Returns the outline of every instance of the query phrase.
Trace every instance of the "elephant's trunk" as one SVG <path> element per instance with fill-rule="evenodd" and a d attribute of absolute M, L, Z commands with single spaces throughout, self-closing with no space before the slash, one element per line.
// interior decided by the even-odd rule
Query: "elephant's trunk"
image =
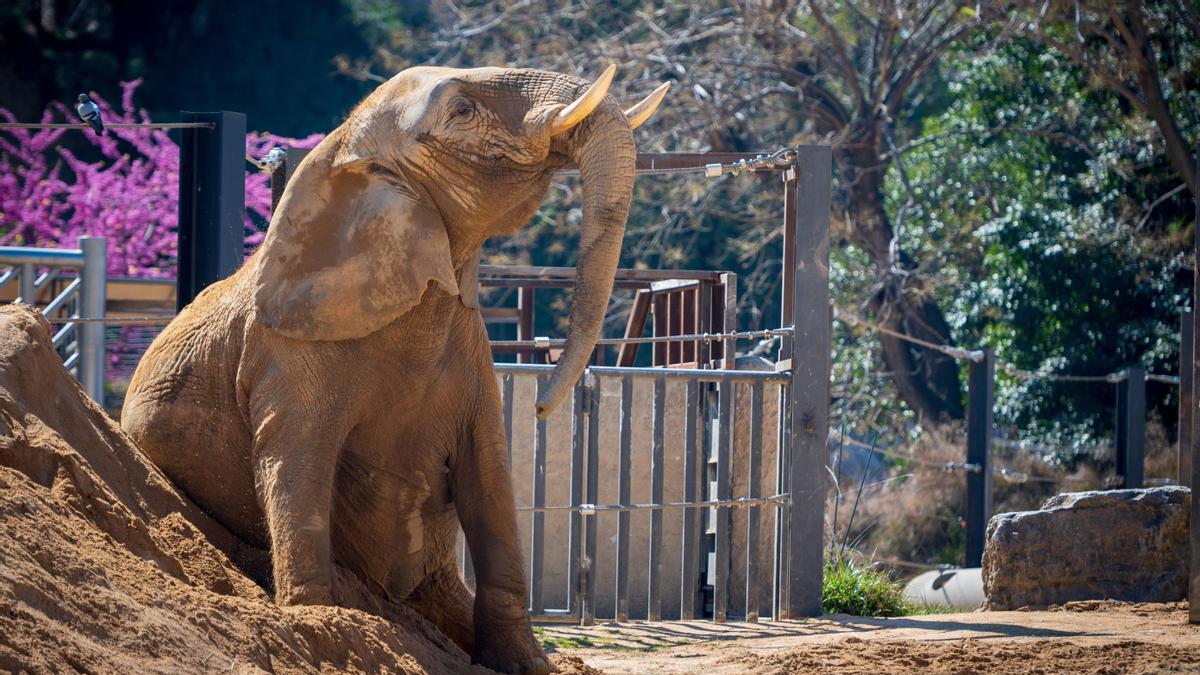
<path fill-rule="evenodd" d="M 636 159 L 636 151 L 630 126 L 623 112 L 613 99 L 607 98 L 596 110 L 571 131 L 567 139 L 567 153 L 580 170 L 583 188 L 583 220 L 580 239 L 573 304 L 570 316 L 570 331 L 563 350 L 547 386 L 536 403 L 537 416 L 543 420 L 563 401 L 586 367 L 599 337 L 611 294 L 632 193 Z"/>

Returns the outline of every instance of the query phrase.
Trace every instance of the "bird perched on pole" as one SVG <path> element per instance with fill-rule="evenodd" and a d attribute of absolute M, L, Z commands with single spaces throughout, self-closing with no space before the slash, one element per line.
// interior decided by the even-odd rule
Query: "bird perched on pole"
<path fill-rule="evenodd" d="M 77 113 L 82 121 L 87 124 L 94 130 L 97 135 L 101 135 L 103 130 L 103 124 L 98 106 L 90 99 L 88 95 L 81 93 L 78 97 L 78 103 L 76 107 Z"/>

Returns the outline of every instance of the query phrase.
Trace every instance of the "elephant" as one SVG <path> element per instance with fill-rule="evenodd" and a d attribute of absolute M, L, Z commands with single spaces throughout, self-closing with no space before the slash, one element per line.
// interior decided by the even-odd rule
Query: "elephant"
<path fill-rule="evenodd" d="M 130 381 L 120 424 L 159 468 L 193 500 L 249 545 L 270 550 L 275 603 L 282 605 L 335 604 L 334 566 L 356 574 L 375 595 L 416 608 L 482 665 L 504 672 L 545 673 L 550 668 L 530 625 L 500 398 L 477 293 L 480 250 L 486 238 L 514 233 L 534 216 L 556 171 L 573 162 L 582 177 L 583 213 L 569 336 L 534 412 L 543 419 L 562 402 L 587 365 L 609 301 L 631 197 L 636 156 L 632 130 L 652 114 L 666 93 L 666 84 L 626 111 L 607 92 L 616 68 L 612 65 L 596 81 L 531 69 L 418 67 L 402 71 L 369 94 L 298 166 L 283 192 L 263 242 L 237 272 L 203 290 L 153 341 Z M 463 582 L 454 554 L 461 525 L 477 577 L 474 597 Z"/>

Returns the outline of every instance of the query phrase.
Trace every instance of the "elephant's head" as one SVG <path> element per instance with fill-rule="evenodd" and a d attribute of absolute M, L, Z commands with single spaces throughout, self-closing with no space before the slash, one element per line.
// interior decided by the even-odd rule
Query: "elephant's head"
<path fill-rule="evenodd" d="M 563 400 L 585 367 L 597 339 L 612 287 L 632 191 L 636 155 L 631 130 L 651 115 L 665 93 L 665 85 L 626 112 L 606 93 L 616 68 L 611 66 L 596 82 L 544 71 L 492 68 L 464 70 L 422 67 L 403 71 L 374 92 L 299 165 L 276 211 L 257 263 L 256 306 L 259 320 L 286 336 L 306 340 L 349 340 L 370 334 L 416 307 L 431 282 L 475 308 L 479 248 L 487 237 L 516 231 L 536 213 L 555 171 L 571 161 L 580 169 L 583 185 L 583 220 L 570 335 L 547 388 L 536 404 L 543 418 Z"/>

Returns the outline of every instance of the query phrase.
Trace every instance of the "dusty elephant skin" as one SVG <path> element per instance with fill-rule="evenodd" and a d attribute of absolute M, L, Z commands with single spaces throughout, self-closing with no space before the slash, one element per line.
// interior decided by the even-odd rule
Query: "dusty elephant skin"
<path fill-rule="evenodd" d="M 1039 511 L 999 514 L 990 520 L 983 562 L 985 608 L 997 610 L 1056 605 L 1072 601 L 1109 599 L 1139 602 L 1168 602 L 1186 598 L 1188 578 L 1188 529 L 1190 493 L 1186 487 L 1168 487 L 1059 494 L 1049 499 Z"/>
<path fill-rule="evenodd" d="M 334 563 L 353 571 L 377 596 L 415 607 L 481 664 L 506 672 L 547 672 L 548 664 L 530 629 L 500 404 L 487 337 L 476 300 L 479 249 L 486 238 L 517 231 L 537 210 L 554 172 L 570 161 L 579 167 L 584 188 L 583 222 L 570 337 L 537 412 L 545 416 L 568 394 L 594 347 L 611 290 L 632 189 L 635 154 L 631 128 L 645 118 L 664 92 L 624 113 L 606 93 L 612 67 L 594 84 L 569 76 L 531 70 L 414 68 L 379 87 L 301 163 L 282 197 L 264 244 L 237 274 L 207 289 L 166 328 L 146 353 L 131 383 L 122 415 L 123 427 L 162 470 L 217 521 L 248 543 L 272 550 L 275 601 L 282 605 L 347 603 L 332 584 Z M 453 554 L 456 525 L 462 523 L 475 567 L 478 591 L 473 599 L 462 582 Z"/>

